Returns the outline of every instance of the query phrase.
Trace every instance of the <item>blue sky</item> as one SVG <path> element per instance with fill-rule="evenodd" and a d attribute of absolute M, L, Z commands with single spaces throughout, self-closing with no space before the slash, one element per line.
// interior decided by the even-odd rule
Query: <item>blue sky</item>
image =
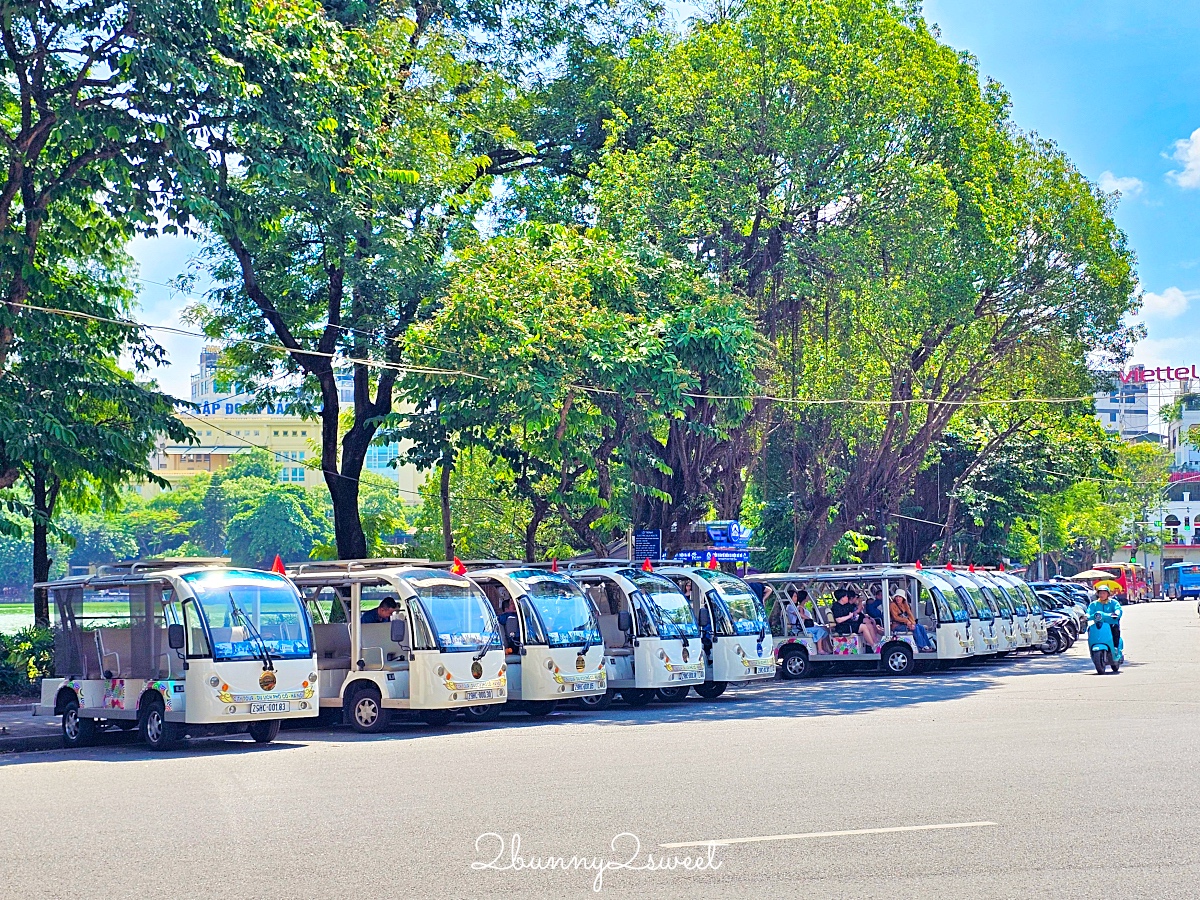
<path fill-rule="evenodd" d="M 925 17 L 940 28 L 943 41 L 976 56 L 982 73 L 1003 83 L 1012 97 L 1014 118 L 1021 127 L 1056 141 L 1085 175 L 1107 187 L 1123 191 L 1115 216 L 1138 256 L 1138 272 L 1148 300 L 1141 317 L 1150 335 L 1138 348 L 1134 361 L 1152 365 L 1200 363 L 1200 53 L 1200 0 L 1088 0 L 926 0 Z M 190 300 L 161 285 L 181 272 L 196 248 L 190 240 L 167 238 L 135 241 L 131 249 L 142 267 L 142 320 L 152 324 L 177 324 L 178 311 Z M 201 340 L 159 334 L 175 364 L 157 373 L 161 385 L 185 397 Z"/>

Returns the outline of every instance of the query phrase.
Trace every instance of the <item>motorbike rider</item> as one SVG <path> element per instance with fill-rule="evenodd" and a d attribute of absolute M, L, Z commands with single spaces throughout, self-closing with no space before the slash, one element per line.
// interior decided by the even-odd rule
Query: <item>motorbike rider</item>
<path fill-rule="evenodd" d="M 1096 589 L 1096 599 L 1089 604 L 1087 611 L 1088 618 L 1092 619 L 1098 612 L 1109 618 L 1114 651 L 1120 647 L 1120 621 L 1122 614 L 1122 609 L 1120 603 L 1112 597 L 1110 587 L 1105 584 L 1097 584 Z"/>

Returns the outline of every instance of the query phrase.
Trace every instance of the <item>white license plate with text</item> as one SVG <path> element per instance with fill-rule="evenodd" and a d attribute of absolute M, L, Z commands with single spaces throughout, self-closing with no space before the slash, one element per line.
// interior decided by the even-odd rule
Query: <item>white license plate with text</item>
<path fill-rule="evenodd" d="M 466 692 L 465 697 L 466 701 L 475 700 L 493 699 L 493 690 L 480 690 L 478 691 L 470 691 Z"/>
<path fill-rule="evenodd" d="M 277 713 L 290 711 L 290 701 L 271 701 L 267 702 L 251 702 L 249 710 L 251 714 L 266 713 Z"/>
<path fill-rule="evenodd" d="M 598 689 L 598 685 L 597 682 L 575 682 L 573 686 L 572 690 L 577 692 L 586 691 L 593 691 Z"/>

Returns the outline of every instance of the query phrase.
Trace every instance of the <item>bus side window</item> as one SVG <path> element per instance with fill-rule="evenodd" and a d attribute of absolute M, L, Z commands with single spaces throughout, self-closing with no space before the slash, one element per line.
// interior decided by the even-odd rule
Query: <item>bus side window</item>
<path fill-rule="evenodd" d="M 410 645 L 413 650 L 422 650 L 435 649 L 436 646 L 419 604 L 416 600 L 412 600 L 405 605 L 408 609 L 410 621 L 410 633 L 409 637 Z"/>
<path fill-rule="evenodd" d="M 202 623 L 201 614 L 194 601 L 188 599 L 182 604 L 183 611 L 185 634 L 185 655 L 189 658 L 206 658 L 212 655 Z"/>

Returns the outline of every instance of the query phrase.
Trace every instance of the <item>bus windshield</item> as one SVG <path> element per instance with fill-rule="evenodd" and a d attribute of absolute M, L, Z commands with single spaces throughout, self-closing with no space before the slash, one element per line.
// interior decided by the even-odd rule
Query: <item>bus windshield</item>
<path fill-rule="evenodd" d="M 981 586 L 982 592 L 986 594 L 996 609 L 999 616 L 1006 620 L 1012 619 L 1012 609 L 1005 594 L 993 583 L 989 583 Z"/>
<path fill-rule="evenodd" d="M 444 652 L 480 651 L 486 647 L 500 648 L 499 629 L 493 612 L 484 595 L 473 583 L 464 578 L 453 577 L 439 573 L 427 576 L 402 576 L 417 596 L 436 638 L 438 648 Z"/>
<path fill-rule="evenodd" d="M 649 602 L 649 612 L 661 637 L 698 637 L 699 631 L 690 605 L 685 597 L 673 583 L 663 577 L 635 570 L 626 570 L 621 573 L 630 580 Z"/>
<path fill-rule="evenodd" d="M 969 617 L 958 596 L 952 587 L 945 580 L 927 574 L 923 577 L 928 579 L 930 588 L 934 598 L 938 602 L 939 610 L 939 618 L 943 621 L 967 622 Z"/>
<path fill-rule="evenodd" d="M 541 621 L 549 646 L 556 647 L 595 645 L 600 643 L 601 637 L 591 606 L 578 586 L 566 576 L 534 570 L 514 572 L 511 577 L 520 584 Z"/>
<path fill-rule="evenodd" d="M 994 621 L 994 614 L 978 587 L 972 584 L 963 583 L 959 587 L 960 595 L 969 614 L 983 621 Z"/>
<path fill-rule="evenodd" d="M 194 593 L 208 629 L 214 661 L 260 659 L 264 649 L 273 658 L 290 659 L 312 656 L 312 645 L 308 621 L 298 592 L 287 579 L 274 573 L 233 569 L 213 569 L 183 575 L 183 579 Z"/>
<path fill-rule="evenodd" d="M 697 574 L 716 588 L 720 597 L 724 600 L 732 622 L 733 633 L 737 635 L 756 635 L 762 632 L 766 622 L 766 614 L 762 603 L 748 585 L 740 579 L 718 570 L 698 569 Z"/>

